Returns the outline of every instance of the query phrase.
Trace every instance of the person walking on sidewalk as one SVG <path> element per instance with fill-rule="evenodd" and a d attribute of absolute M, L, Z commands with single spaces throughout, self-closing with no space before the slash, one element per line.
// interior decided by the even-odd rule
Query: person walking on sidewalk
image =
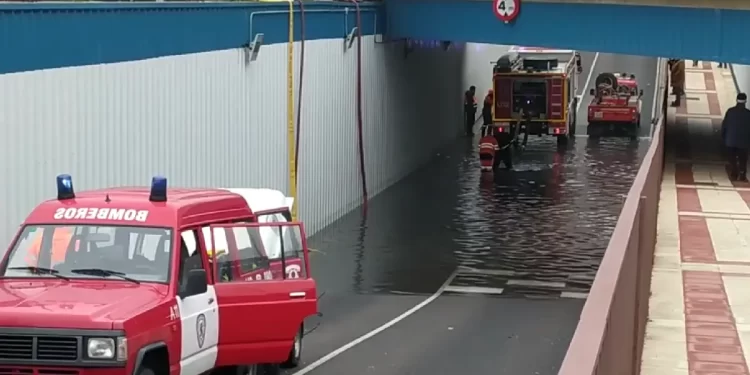
<path fill-rule="evenodd" d="M 727 150 L 730 178 L 733 180 L 747 182 L 747 172 L 748 150 L 750 147 L 750 110 L 746 109 L 747 96 L 744 92 L 737 95 L 737 105 L 727 110 L 722 122 L 721 131 L 722 140 Z"/>
<path fill-rule="evenodd" d="M 474 135 L 473 128 L 476 121 L 477 104 L 475 96 L 476 90 L 476 86 L 472 86 L 465 92 L 464 99 L 464 109 L 465 119 L 466 135 Z"/>

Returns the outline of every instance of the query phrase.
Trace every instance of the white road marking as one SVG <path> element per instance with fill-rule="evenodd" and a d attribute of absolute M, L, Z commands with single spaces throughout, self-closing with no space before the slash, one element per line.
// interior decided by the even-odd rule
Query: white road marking
<path fill-rule="evenodd" d="M 449 286 L 443 291 L 446 292 L 460 293 L 475 294 L 492 294 L 499 295 L 503 293 L 504 289 L 502 288 L 485 287 L 475 286 Z"/>
<path fill-rule="evenodd" d="M 585 82 L 581 96 L 582 97 L 584 93 L 588 92 L 588 87 L 590 83 L 599 56 L 599 52 L 598 51 L 595 55 L 591 65 L 589 73 Z M 576 113 L 578 113 L 583 102 L 582 100 L 579 100 L 578 105 L 577 103 Z"/>
<path fill-rule="evenodd" d="M 400 315 L 377 328 L 344 345 L 294 373 L 294 375 L 303 375 L 309 373 L 322 365 L 338 356 L 346 351 L 384 331 L 412 315 L 421 309 L 425 307 L 434 301 L 444 293 L 446 289 L 457 275 L 459 270 L 457 268 L 448 278 L 438 290 L 432 295 L 420 303 Z"/>
<path fill-rule="evenodd" d="M 527 280 L 515 279 L 507 281 L 507 285 L 513 285 L 535 287 L 561 288 L 563 288 L 566 286 L 564 282 L 551 282 L 536 280 Z"/>
<path fill-rule="evenodd" d="M 460 266 L 458 272 L 462 275 L 470 274 L 481 275 L 506 276 L 512 276 L 516 273 L 511 270 L 501 270 L 485 269 L 481 269 L 464 266 Z"/>
<path fill-rule="evenodd" d="M 657 101 L 660 85 L 660 77 L 662 73 L 661 69 L 662 67 L 662 59 L 658 57 L 657 62 L 657 66 L 655 78 L 654 83 L 654 93 L 652 99 L 652 111 L 651 113 L 652 119 L 657 119 L 659 116 L 656 115 Z M 654 130 L 655 126 L 652 126 L 652 135 Z"/>
<path fill-rule="evenodd" d="M 562 292 L 560 297 L 563 298 L 585 299 L 587 299 L 588 295 L 588 293 L 576 292 Z"/>

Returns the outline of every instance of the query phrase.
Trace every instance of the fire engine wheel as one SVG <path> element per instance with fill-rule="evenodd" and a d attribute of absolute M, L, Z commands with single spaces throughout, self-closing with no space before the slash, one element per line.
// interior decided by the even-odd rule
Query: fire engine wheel
<path fill-rule="evenodd" d="M 557 135 L 557 145 L 561 147 L 567 145 L 569 139 L 567 135 Z"/>
<path fill-rule="evenodd" d="M 295 336 L 291 351 L 290 351 L 288 359 L 283 363 L 282 362 L 281 367 L 286 368 L 293 368 L 298 366 L 301 360 L 302 350 L 303 346 L 304 328 L 302 325 Z"/>

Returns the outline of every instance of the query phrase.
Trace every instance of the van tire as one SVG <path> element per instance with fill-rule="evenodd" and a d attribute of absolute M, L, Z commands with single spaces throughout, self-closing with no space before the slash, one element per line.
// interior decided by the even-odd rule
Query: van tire
<path fill-rule="evenodd" d="M 304 325 L 301 325 L 296 335 L 295 336 L 293 344 L 288 357 L 286 361 L 281 364 L 281 368 L 294 368 L 298 366 L 301 360 L 302 351 L 303 347 L 304 329 Z"/>
<path fill-rule="evenodd" d="M 150 368 L 146 366 L 141 366 L 139 370 L 138 370 L 136 374 L 139 375 L 156 375 L 155 371 Z"/>
<path fill-rule="evenodd" d="M 277 364 L 267 364 L 263 365 L 259 365 L 258 368 L 258 374 L 261 375 L 279 375 L 281 374 L 281 370 L 279 365 Z"/>

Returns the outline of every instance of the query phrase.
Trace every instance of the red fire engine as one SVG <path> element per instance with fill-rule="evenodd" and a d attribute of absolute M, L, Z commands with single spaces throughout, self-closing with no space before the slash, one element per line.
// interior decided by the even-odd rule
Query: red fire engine
<path fill-rule="evenodd" d="M 296 367 L 301 357 L 304 318 L 317 313 L 316 285 L 309 273 L 309 258 L 303 225 L 288 221 L 290 199 L 271 189 L 167 189 L 166 178 L 154 177 L 151 188 L 120 188 L 74 193 L 71 177 L 63 174 L 57 179 L 58 198 L 41 203 L 29 215 L 0 264 L 0 373 L 17 374 L 96 375 L 200 375 L 225 370 L 232 374 L 278 373 L 280 367 Z"/>
<path fill-rule="evenodd" d="M 557 137 L 558 144 L 565 144 L 569 138 L 575 135 L 578 77 L 582 70 L 580 54 L 572 50 L 536 48 L 515 46 L 510 49 L 509 53 L 499 58 L 493 68 L 493 88 L 494 94 L 493 121 L 497 131 L 511 131 L 513 123 L 521 123 L 520 131 L 532 135 L 552 135 Z"/>
<path fill-rule="evenodd" d="M 640 120 L 643 90 L 639 90 L 635 75 L 623 73 L 616 75 L 612 73 L 601 73 L 595 80 L 596 88 L 592 88 L 589 93 L 592 97 L 588 110 L 588 127 L 587 132 L 589 136 L 601 136 L 605 131 L 624 133 L 632 139 L 637 138 L 640 125 Z"/>

